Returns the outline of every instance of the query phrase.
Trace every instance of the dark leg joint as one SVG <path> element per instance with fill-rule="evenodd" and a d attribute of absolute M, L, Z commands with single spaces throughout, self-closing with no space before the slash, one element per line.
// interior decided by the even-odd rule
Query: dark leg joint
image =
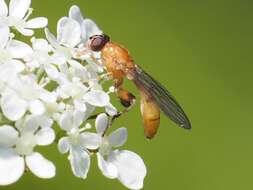
<path fill-rule="evenodd" d="M 127 108 L 131 106 L 135 101 L 136 97 L 131 93 L 123 89 L 119 89 L 118 94 L 118 96 L 122 105 Z"/>

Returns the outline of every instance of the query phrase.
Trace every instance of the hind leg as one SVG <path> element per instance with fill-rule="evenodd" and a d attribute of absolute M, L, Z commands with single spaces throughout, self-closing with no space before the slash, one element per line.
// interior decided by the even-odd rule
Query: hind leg
<path fill-rule="evenodd" d="M 126 108 L 116 114 L 114 117 L 116 117 L 116 118 L 123 114 L 127 112 L 134 106 L 136 99 L 136 98 L 133 94 L 126 90 L 127 89 L 122 88 L 123 81 L 122 79 L 118 79 L 114 81 L 115 92 L 116 92 L 118 99 L 119 97 L 120 103 Z M 90 118 L 87 119 L 95 119 L 98 114 L 88 117 Z M 107 74 L 109 77 L 111 74 L 110 75 Z"/>
<path fill-rule="evenodd" d="M 118 115 L 119 115 L 118 117 L 123 114 L 127 112 L 134 106 L 136 99 L 136 98 L 133 94 L 126 90 L 127 89 L 122 88 L 123 80 L 124 79 L 117 79 L 116 81 L 115 79 L 114 86 L 115 86 L 117 95 L 120 100 L 121 104 L 126 108 L 117 114 Z"/>

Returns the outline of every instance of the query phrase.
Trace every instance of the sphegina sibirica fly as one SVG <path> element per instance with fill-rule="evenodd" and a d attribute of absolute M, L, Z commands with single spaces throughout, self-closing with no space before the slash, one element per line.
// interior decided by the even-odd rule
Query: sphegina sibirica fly
<path fill-rule="evenodd" d="M 95 35 L 90 37 L 88 43 L 88 50 L 96 52 L 101 52 L 102 63 L 106 68 L 107 72 L 111 75 L 114 81 L 114 85 L 117 94 L 122 104 L 122 105 L 126 107 L 125 111 L 129 110 L 135 102 L 135 96 L 123 88 L 122 87 L 123 82 L 124 78 L 131 80 L 135 84 L 138 89 L 140 93 L 141 99 L 141 112 L 143 123 L 145 135 L 147 138 L 152 139 L 155 135 L 159 127 L 160 121 L 160 109 L 168 117 L 177 124 L 181 127 L 185 129 L 191 129 L 191 124 L 188 118 L 183 110 L 179 104 L 166 88 L 157 81 L 147 73 L 138 65 L 134 62 L 127 49 L 116 43 L 110 41 L 110 37 L 104 34 L 100 35 Z"/>

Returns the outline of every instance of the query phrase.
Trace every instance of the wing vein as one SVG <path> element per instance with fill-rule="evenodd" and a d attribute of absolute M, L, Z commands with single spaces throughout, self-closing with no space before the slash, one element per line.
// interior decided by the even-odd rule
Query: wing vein
<path fill-rule="evenodd" d="M 157 104 L 160 108 L 169 118 L 180 126 L 186 129 L 190 129 L 191 125 L 189 120 L 182 108 L 169 91 L 164 88 L 162 84 L 161 84 L 157 81 L 151 76 L 144 71 L 138 66 L 137 66 L 135 71 L 134 74 L 134 78 L 133 80 L 137 87 L 151 97 Z"/>

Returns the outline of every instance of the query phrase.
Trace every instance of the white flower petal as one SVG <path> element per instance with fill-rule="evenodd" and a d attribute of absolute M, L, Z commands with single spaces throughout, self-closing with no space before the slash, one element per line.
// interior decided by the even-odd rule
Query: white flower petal
<path fill-rule="evenodd" d="M 1 106 L 3 113 L 9 120 L 14 121 L 18 120 L 19 119 L 23 116 L 27 109 L 27 105 L 26 101 L 25 101 L 14 94 L 9 93 L 7 94 L 3 94 L 2 98 L 1 99 Z"/>
<path fill-rule="evenodd" d="M 24 160 L 24 159 L 17 154 L 13 149 L 4 149 L 0 148 L 0 185 L 7 185 L 11 184 L 15 182 L 21 177 L 24 172 L 25 167 Z"/>
<path fill-rule="evenodd" d="M 63 154 L 68 152 L 70 149 L 70 143 L 68 137 L 64 137 L 60 139 L 58 143 L 58 148 L 59 152 Z"/>
<path fill-rule="evenodd" d="M 117 110 L 110 102 L 109 104 L 105 106 L 105 109 L 106 113 L 107 113 L 111 116 L 113 116 L 117 114 Z"/>
<path fill-rule="evenodd" d="M 8 47 L 8 51 L 12 54 L 13 58 L 23 58 L 28 55 L 32 53 L 33 52 L 31 47 L 25 43 L 17 40 L 12 40 L 9 46 Z"/>
<path fill-rule="evenodd" d="M 51 128 L 43 128 L 41 129 L 37 132 L 35 136 L 36 136 L 37 144 L 40 145 L 48 145 L 54 142 L 55 137 L 55 133 L 53 129 Z"/>
<path fill-rule="evenodd" d="M 48 28 L 45 28 L 45 34 L 47 39 L 51 45 L 55 48 L 59 48 L 59 45 L 56 38 L 55 37 L 49 30 Z"/>
<path fill-rule="evenodd" d="M 89 170 L 90 164 L 90 158 L 87 152 L 80 148 L 76 148 L 72 147 L 70 151 L 69 159 L 71 164 L 71 168 L 74 175 L 77 177 L 85 179 Z"/>
<path fill-rule="evenodd" d="M 89 79 L 89 72 L 87 72 L 87 69 L 80 63 L 76 61 L 72 60 L 68 60 L 68 64 L 69 63 L 71 67 L 69 68 L 73 69 L 73 74 L 77 77 L 81 79 L 83 81 L 88 81 Z"/>
<path fill-rule="evenodd" d="M 22 131 L 22 133 L 34 133 L 39 127 L 40 126 L 39 121 L 40 116 L 36 115 L 26 115 L 26 116 L 17 121 L 15 124 L 19 131 Z"/>
<path fill-rule="evenodd" d="M 95 126 L 98 134 L 102 135 L 106 129 L 108 124 L 108 116 L 104 113 L 100 114 L 99 114 L 96 119 L 95 122 Z"/>
<path fill-rule="evenodd" d="M 67 61 L 66 58 L 63 62 L 63 59 L 61 63 L 60 62 L 58 63 L 59 69 L 60 71 L 66 75 L 70 74 L 69 73 L 68 66 L 66 62 Z M 61 56 L 60 54 L 59 57 Z"/>
<path fill-rule="evenodd" d="M 57 39 L 60 43 L 61 44 L 67 47 L 74 47 L 80 42 L 81 30 L 80 26 L 77 21 L 74 20 L 70 18 L 64 17 L 58 21 L 57 28 Z"/>
<path fill-rule="evenodd" d="M 109 142 L 111 146 L 115 147 L 119 147 L 123 145 L 126 142 L 128 134 L 127 133 L 127 129 L 125 128 L 118 128 L 118 129 L 111 133 L 108 137 Z"/>
<path fill-rule="evenodd" d="M 0 16 L 7 16 L 8 12 L 8 8 L 7 5 L 4 0 L 0 0 Z"/>
<path fill-rule="evenodd" d="M 84 116 L 84 113 L 76 110 L 73 112 L 73 122 L 74 126 L 78 127 L 82 124 Z"/>
<path fill-rule="evenodd" d="M 45 107 L 43 103 L 39 100 L 34 100 L 30 102 L 29 105 L 29 109 L 32 114 L 36 115 L 40 115 L 44 113 L 45 111 Z"/>
<path fill-rule="evenodd" d="M 86 66 L 88 71 L 90 72 L 94 72 L 95 74 L 100 73 L 102 73 L 104 71 L 103 67 L 100 66 L 102 65 L 99 65 L 93 62 L 94 61 L 89 61 L 89 58 L 87 61 L 89 64 Z M 97 58 L 97 59 L 101 59 L 101 53 L 99 52 L 94 52 L 91 54 Z M 93 75 L 92 78 L 94 77 Z"/>
<path fill-rule="evenodd" d="M 39 17 L 32 19 L 27 22 L 26 24 L 26 28 L 36 29 L 37 28 L 42 28 L 47 26 L 48 22 L 47 18 L 43 17 Z"/>
<path fill-rule="evenodd" d="M 53 120 L 49 117 L 45 115 L 41 116 L 39 116 L 38 120 L 39 126 L 41 126 L 43 128 L 47 128 L 52 126 L 53 124 Z"/>
<path fill-rule="evenodd" d="M 19 60 L 12 59 L 12 60 L 7 64 L 13 68 L 11 69 L 17 73 L 21 73 L 20 72 L 24 71 L 25 67 L 24 63 L 23 63 Z"/>
<path fill-rule="evenodd" d="M 104 107 L 104 106 L 108 105 L 109 101 L 109 95 L 106 93 L 102 91 L 98 90 L 93 90 L 86 93 L 84 97 L 86 101 L 90 104 L 94 106 L 100 107 Z"/>
<path fill-rule="evenodd" d="M 91 80 L 89 81 L 89 85 L 91 89 L 92 90 L 103 91 L 103 90 L 102 86 L 97 82 L 99 81 Z M 107 106 L 106 104 L 105 106 Z"/>
<path fill-rule="evenodd" d="M 73 124 L 72 116 L 70 112 L 66 112 L 62 114 L 59 121 L 59 124 L 62 129 L 68 131 L 74 127 Z"/>
<path fill-rule="evenodd" d="M 143 186 L 143 182 L 147 172 L 146 167 L 141 157 L 134 153 L 135 152 L 125 151 L 127 150 L 122 151 L 114 150 L 109 156 L 108 161 L 115 165 L 117 167 L 118 171 L 118 178 L 121 183 L 130 189 L 141 189 Z"/>
<path fill-rule="evenodd" d="M 14 128 L 14 127 L 7 125 L 2 125 L 4 126 L 0 126 L 0 147 L 10 147 L 14 145 L 15 145 L 16 141 L 18 137 L 18 133 Z"/>
<path fill-rule="evenodd" d="M 80 24 L 81 24 L 83 20 L 83 16 L 81 12 L 79 7 L 75 5 L 71 6 L 71 7 L 69 11 L 69 17 L 75 20 Z"/>
<path fill-rule="evenodd" d="M 77 61 L 73 60 L 68 60 L 68 62 L 73 68 L 78 69 L 80 70 L 84 68 L 82 64 Z"/>
<path fill-rule="evenodd" d="M 10 32 L 9 27 L 5 26 L 0 26 L 0 35 L 1 33 L 0 38 L 0 48 L 4 49 L 9 39 Z M 1 4 L 0 2 L 0 7 L 1 5 Z M 0 13 L 1 15 L 1 11 Z M 1 2 L 1 0 L 0 1 Z"/>
<path fill-rule="evenodd" d="M 33 48 L 34 49 L 40 51 L 47 52 L 51 51 L 51 49 L 48 43 L 45 39 L 41 38 L 37 39 L 39 38 L 34 38 L 34 36 L 31 40 Z"/>
<path fill-rule="evenodd" d="M 15 83 L 16 81 L 16 77 L 17 79 L 16 75 L 17 73 L 16 68 L 14 63 L 14 65 L 11 63 L 12 64 L 8 63 L 3 63 L 5 64 L 0 64 L 0 79 L 1 81 L 7 83 L 5 84 L 10 84 L 11 82 Z M 10 80 L 10 77 L 14 79 L 12 80 Z"/>
<path fill-rule="evenodd" d="M 85 132 L 81 134 L 81 142 L 82 146 L 83 146 L 88 149 L 94 150 L 98 148 L 102 141 L 102 140 L 101 136 L 95 133 L 87 132 Z"/>
<path fill-rule="evenodd" d="M 83 41 L 87 41 L 89 38 L 90 37 L 94 35 L 98 35 L 102 34 L 102 32 L 98 27 L 95 22 L 90 19 L 85 19 L 82 24 L 81 26 L 82 32 L 82 37 Z"/>
<path fill-rule="evenodd" d="M 57 97 L 56 93 L 52 92 L 50 92 L 46 90 L 44 90 L 44 89 L 40 91 L 40 95 L 39 95 L 41 100 L 42 100 L 47 103 L 55 103 L 57 98 Z"/>
<path fill-rule="evenodd" d="M 31 4 L 31 0 L 11 0 L 10 3 L 9 8 L 9 12 L 10 16 L 16 17 L 20 18 L 20 19 L 24 17 L 29 8 Z"/>
<path fill-rule="evenodd" d="M 93 112 L 94 112 L 96 108 L 93 106 L 89 104 L 86 104 L 86 109 L 84 119 L 84 121 L 90 117 Z"/>
<path fill-rule="evenodd" d="M 74 102 L 75 109 L 81 112 L 85 113 L 87 109 L 86 104 L 83 102 L 77 99 L 75 99 Z M 83 118 L 84 120 L 84 117 Z"/>
<path fill-rule="evenodd" d="M 36 145 L 36 139 L 33 133 L 28 131 L 24 132 L 25 131 L 21 131 L 22 135 L 17 139 L 15 150 L 18 154 L 23 155 L 28 155 L 32 153 L 33 153 L 33 149 Z"/>
<path fill-rule="evenodd" d="M 118 174 L 118 172 L 116 166 L 115 166 L 111 163 L 104 160 L 103 155 L 102 157 L 100 153 L 97 153 L 98 166 L 101 171 L 105 177 L 106 176 L 108 178 L 112 179 L 117 178 Z"/>
<path fill-rule="evenodd" d="M 56 67 L 51 64 L 46 64 L 44 67 L 47 74 L 49 78 L 53 79 L 53 80 L 58 78 L 60 74 Z"/>
<path fill-rule="evenodd" d="M 44 128 L 48 128 L 52 126 L 53 122 L 53 120 L 48 116 L 44 114 L 45 115 L 30 115 L 30 118 L 26 120 L 26 123 L 27 127 L 32 126 L 37 126 L 37 128 L 39 127 Z M 31 127 L 29 128 L 33 128 L 35 127 Z M 35 131 L 37 130 L 36 128 Z"/>
<path fill-rule="evenodd" d="M 26 156 L 25 160 L 28 167 L 31 171 L 32 173 L 41 178 L 51 178 L 55 176 L 56 170 L 56 169 L 53 163 L 50 161 L 44 158 L 40 153 L 35 152 L 30 155 Z"/>
<path fill-rule="evenodd" d="M 32 36 L 34 34 L 33 30 L 23 28 L 16 26 L 16 28 L 22 35 L 27 36 Z"/>

